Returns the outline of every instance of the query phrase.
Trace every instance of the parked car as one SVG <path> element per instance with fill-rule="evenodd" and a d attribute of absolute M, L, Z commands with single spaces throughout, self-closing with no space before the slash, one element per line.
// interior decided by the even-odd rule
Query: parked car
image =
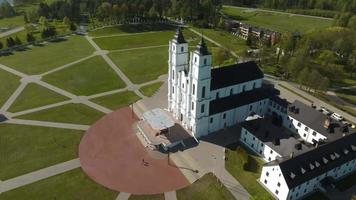
<path fill-rule="evenodd" d="M 331 112 L 327 109 L 325 107 L 321 107 L 320 109 L 320 113 L 321 112 L 327 115 L 331 115 Z"/>
<path fill-rule="evenodd" d="M 339 121 L 343 120 L 343 118 L 340 114 L 336 113 L 334 113 L 330 116 L 333 118 Z"/>

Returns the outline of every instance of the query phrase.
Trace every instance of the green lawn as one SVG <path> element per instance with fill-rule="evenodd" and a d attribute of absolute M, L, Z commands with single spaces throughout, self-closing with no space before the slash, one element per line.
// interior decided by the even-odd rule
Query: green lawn
<path fill-rule="evenodd" d="M 255 171 L 248 171 L 244 170 L 244 163 L 245 163 L 240 154 L 240 152 L 236 151 L 238 145 L 234 144 L 235 145 L 228 146 L 228 150 L 226 154 L 227 161 L 225 162 L 225 166 L 227 170 L 231 173 L 231 175 L 235 177 L 237 181 L 239 181 L 243 187 L 247 190 L 254 199 L 267 199 L 271 200 L 275 199 L 257 182 L 257 180 L 260 176 L 261 171 L 264 163 L 260 158 L 251 154 L 250 155 L 256 162 L 257 166 L 254 166 L 258 169 Z"/>
<path fill-rule="evenodd" d="M 153 31 L 158 31 L 175 30 L 175 27 L 167 25 L 159 24 L 161 25 L 155 25 L 157 24 L 151 25 L 145 24 L 141 24 L 139 25 L 123 25 L 110 27 L 102 28 L 89 32 L 89 36 L 96 37 L 112 35 L 123 34 L 137 33 Z"/>
<path fill-rule="evenodd" d="M 99 185 L 93 181 L 83 172 L 81 168 L 79 168 L 36 182 L 1 194 L 1 200 L 28 199 L 33 199 L 56 200 L 113 200 L 117 197 L 119 192 L 113 191 L 103 187 Z"/>
<path fill-rule="evenodd" d="M 9 27 L 20 26 L 25 24 L 24 19 L 25 18 L 21 15 L 19 16 L 15 16 L 13 17 L 0 19 L 0 27 Z"/>
<path fill-rule="evenodd" d="M 272 13 L 264 11 L 257 11 L 253 9 L 247 8 L 239 8 L 231 6 L 223 6 L 222 11 L 226 14 L 240 21 L 253 25 L 281 32 L 291 31 L 290 32 L 296 31 L 305 32 L 312 30 L 318 29 L 322 29 L 328 27 L 332 25 L 332 20 L 319 19 L 315 18 L 300 16 L 294 16 L 293 14 L 287 13 L 283 14 L 279 13 Z"/>
<path fill-rule="evenodd" d="M 128 105 L 139 100 L 141 98 L 134 93 L 135 92 L 129 91 L 126 91 L 122 92 L 93 99 L 90 99 L 94 102 L 105 107 L 115 110 Z"/>
<path fill-rule="evenodd" d="M 41 127 L 20 125 L 0 124 L 0 144 L 1 148 L 0 165 L 0 179 L 2 181 L 46 167 L 73 159 L 77 157 L 77 151 L 79 143 L 83 133 L 82 131 Z"/>
<path fill-rule="evenodd" d="M 70 67 L 64 69 L 46 76 L 42 79 L 45 81 L 77 95 L 84 96 L 100 93 L 125 87 L 125 83 L 123 82 L 115 72 L 104 60 L 101 56 L 96 56 Z"/>
<path fill-rule="evenodd" d="M 8 99 L 17 88 L 20 84 L 20 78 L 17 76 L 2 70 L 0 70 L 0 81 L 1 79 L 0 88 L 0 107 L 2 107 L 2 106 Z"/>
<path fill-rule="evenodd" d="M 102 117 L 104 114 L 85 105 L 81 104 L 68 104 L 61 106 L 28 114 L 16 117 L 21 119 L 38 120 L 42 121 L 61 122 L 65 123 L 84 124 L 90 125 Z"/>
<path fill-rule="evenodd" d="M 138 84 L 157 79 L 161 75 L 167 73 L 168 69 L 168 63 L 167 65 L 168 57 L 168 47 L 158 47 L 160 48 L 145 49 L 133 50 L 129 51 L 119 52 L 110 53 L 109 56 L 112 60 L 129 78 L 132 82 Z"/>
<path fill-rule="evenodd" d="M 344 100 L 352 104 L 356 105 L 356 89 L 343 89 L 345 90 L 340 90 L 336 91 L 337 96 L 338 96 Z"/>
<path fill-rule="evenodd" d="M 63 65 L 74 61 L 89 55 L 94 51 L 93 47 L 89 43 L 84 37 L 76 36 L 70 36 L 67 40 L 59 42 L 53 43 L 40 47 L 33 47 L 29 50 L 24 51 L 20 52 L 15 52 L 14 55 L 0 57 L 0 63 L 13 68 L 22 72 L 29 74 L 38 74 L 43 73 L 49 70 Z"/>
<path fill-rule="evenodd" d="M 11 106 L 9 109 L 10 112 L 17 112 L 29 109 L 38 107 L 63 101 L 68 100 L 68 98 L 59 94 L 56 93 L 48 89 L 34 83 L 29 83 L 26 87 Z"/>
<path fill-rule="evenodd" d="M 165 200 L 164 194 L 159 194 L 155 195 L 131 195 L 129 198 L 129 200 Z"/>
<path fill-rule="evenodd" d="M 225 31 L 217 29 L 200 29 L 196 28 L 194 29 L 200 32 L 203 32 L 203 34 L 217 42 L 222 45 L 226 48 L 233 51 L 234 52 L 238 55 L 243 55 L 246 51 L 247 49 L 251 49 L 246 45 L 246 41 Z"/>
<path fill-rule="evenodd" d="M 152 46 L 163 45 L 167 45 L 168 47 L 168 41 L 173 38 L 175 32 L 171 31 L 164 31 L 162 32 L 149 33 L 132 35 L 119 36 L 100 38 L 93 39 L 102 49 L 109 50 L 125 49 Z"/>
<path fill-rule="evenodd" d="M 343 191 L 347 190 L 356 185 L 356 172 L 355 172 L 343 178 L 335 184 L 337 188 L 341 191 Z"/>
<path fill-rule="evenodd" d="M 218 182 L 216 177 L 211 173 L 205 175 L 191 185 L 185 188 L 176 191 L 178 200 L 193 200 L 191 199 L 198 200 L 233 200 L 235 199 L 233 195 L 222 185 Z"/>
<path fill-rule="evenodd" d="M 150 97 L 154 95 L 157 90 L 158 92 L 158 89 L 162 86 L 163 82 L 158 82 L 156 83 L 155 83 L 141 87 L 140 89 L 141 93 L 148 97 Z"/>

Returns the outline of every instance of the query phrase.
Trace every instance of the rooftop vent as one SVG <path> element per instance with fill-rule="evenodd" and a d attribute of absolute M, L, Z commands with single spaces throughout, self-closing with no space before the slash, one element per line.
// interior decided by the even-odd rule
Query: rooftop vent
<path fill-rule="evenodd" d="M 344 149 L 343 152 L 346 156 L 349 152 L 347 149 Z"/>
<path fill-rule="evenodd" d="M 295 114 L 299 114 L 300 109 L 298 108 L 295 109 Z"/>
<path fill-rule="evenodd" d="M 280 145 L 280 139 L 279 138 L 275 138 L 274 142 L 272 143 L 276 146 Z"/>
<path fill-rule="evenodd" d="M 330 156 L 331 160 L 335 160 L 335 158 L 336 158 L 334 154 L 330 154 Z"/>
<path fill-rule="evenodd" d="M 290 174 L 290 178 L 293 179 L 297 176 L 292 172 Z"/>
<path fill-rule="evenodd" d="M 304 168 L 301 168 L 301 172 L 303 175 L 306 171 Z"/>
<path fill-rule="evenodd" d="M 356 146 L 352 145 L 351 146 L 352 151 L 356 151 Z"/>
<path fill-rule="evenodd" d="M 309 165 L 309 166 L 312 171 L 315 167 L 311 162 Z"/>
<path fill-rule="evenodd" d="M 328 162 L 328 161 L 324 156 L 322 159 L 324 164 L 327 164 Z"/>
<path fill-rule="evenodd" d="M 335 152 L 334 154 L 336 158 L 340 158 L 340 155 L 339 154 Z"/>
<path fill-rule="evenodd" d="M 316 161 L 315 162 L 315 166 L 318 167 L 320 166 L 320 163 Z"/>
<path fill-rule="evenodd" d="M 302 143 L 297 143 L 299 144 L 295 144 L 295 149 L 300 150 L 302 150 Z"/>

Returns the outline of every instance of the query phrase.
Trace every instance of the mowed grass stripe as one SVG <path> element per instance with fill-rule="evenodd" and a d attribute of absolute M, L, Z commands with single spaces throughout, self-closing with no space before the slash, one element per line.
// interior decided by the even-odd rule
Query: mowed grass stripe
<path fill-rule="evenodd" d="M 0 70 L 0 109 L 9 98 L 12 94 L 17 88 L 20 84 L 20 78 L 17 76 L 2 70 Z"/>
<path fill-rule="evenodd" d="M 153 46 L 163 45 L 167 45 L 169 40 L 173 38 L 174 32 L 172 31 L 163 31 L 161 32 L 148 33 L 142 34 L 138 34 L 123 36 L 118 36 L 99 38 L 95 38 L 94 41 L 98 44 L 101 49 L 109 50 L 126 49 L 142 47 Z"/>
<path fill-rule="evenodd" d="M 0 180 L 4 181 L 8 179 L 28 173 L 63 162 L 73 159 L 77 157 L 77 150 L 83 131 L 42 127 L 6 124 L 0 124 L 0 144 L 1 148 L 0 165 Z"/>
<path fill-rule="evenodd" d="M 134 92 L 130 91 L 126 91 L 122 92 L 114 94 L 96 98 L 90 100 L 98 104 L 113 110 L 115 110 L 128 105 L 137 101 L 140 100 L 140 97 L 135 94 Z"/>
<path fill-rule="evenodd" d="M 68 98 L 52 91 L 48 89 L 34 83 L 29 83 L 8 110 L 13 113 L 38 107 L 56 103 L 63 101 L 68 100 Z"/>
<path fill-rule="evenodd" d="M 118 52 L 110 53 L 109 56 L 112 60 L 125 74 L 133 83 L 138 84 L 144 83 L 150 81 L 157 79 L 161 75 L 167 73 L 168 69 L 167 63 L 168 57 L 168 47 L 158 47 L 160 48 L 148 49 L 141 49 L 122 52 Z"/>
<path fill-rule="evenodd" d="M 120 193 L 106 188 L 96 183 L 92 180 L 85 174 L 81 168 L 78 168 L 73 170 L 27 185 L 1 194 L 1 199 L 3 200 L 24 199 L 25 196 L 27 200 L 28 199 L 41 199 L 52 200 L 56 199 L 61 200 L 103 200 L 114 200 L 118 195 Z"/>
<path fill-rule="evenodd" d="M 43 78 L 44 81 L 59 87 L 76 95 L 87 96 L 95 94 L 109 91 L 117 89 L 124 88 L 125 84 L 121 79 L 115 72 L 105 61 L 101 56 L 96 56 L 94 57 L 64 69 L 48 75 Z"/>
<path fill-rule="evenodd" d="M 87 56 L 93 53 L 94 49 L 84 37 L 78 36 L 71 36 L 64 41 L 49 43 L 41 47 L 35 46 L 26 51 L 16 52 L 12 55 L 0 57 L 0 63 L 13 68 L 24 73 L 33 75 L 34 74 L 40 74 L 74 61 Z"/>

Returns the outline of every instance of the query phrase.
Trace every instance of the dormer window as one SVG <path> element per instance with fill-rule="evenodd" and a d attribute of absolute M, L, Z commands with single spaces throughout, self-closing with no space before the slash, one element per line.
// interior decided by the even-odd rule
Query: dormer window
<path fill-rule="evenodd" d="M 181 52 L 184 52 L 184 47 L 181 47 Z"/>

